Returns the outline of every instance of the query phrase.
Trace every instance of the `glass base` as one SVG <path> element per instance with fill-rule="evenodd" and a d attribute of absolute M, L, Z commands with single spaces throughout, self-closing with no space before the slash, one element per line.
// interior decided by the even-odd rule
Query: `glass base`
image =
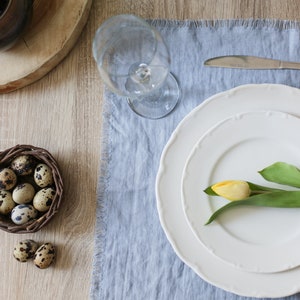
<path fill-rule="evenodd" d="M 161 88 L 147 96 L 140 98 L 127 98 L 128 103 L 130 107 L 134 112 L 140 116 L 150 119 L 158 119 L 164 117 L 173 111 L 180 99 L 181 94 L 179 86 L 175 77 L 171 74 L 169 74 L 164 84 Z"/>

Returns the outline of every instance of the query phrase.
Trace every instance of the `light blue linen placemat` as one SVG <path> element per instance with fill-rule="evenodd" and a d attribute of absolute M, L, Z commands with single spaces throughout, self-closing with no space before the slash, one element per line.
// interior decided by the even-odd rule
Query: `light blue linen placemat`
<path fill-rule="evenodd" d="M 104 128 L 102 146 L 103 151 L 98 192 L 98 201 L 94 261 L 91 288 L 91 299 L 108 300 L 193 300 L 252 299 L 231 294 L 207 283 L 199 277 L 177 257 L 164 234 L 160 224 L 156 207 L 155 190 L 155 180 L 161 153 L 172 132 L 181 120 L 194 108 L 211 95 L 243 84 L 256 83 L 277 83 L 300 87 L 300 71 L 290 70 L 265 70 L 261 71 L 208 68 L 203 66 L 204 60 L 218 55 L 235 54 L 256 55 L 285 60 L 300 61 L 300 24 L 287 21 L 259 20 L 201 21 L 175 21 L 155 20 L 150 21 L 161 33 L 170 49 L 173 74 L 178 78 L 183 94 L 181 102 L 175 111 L 167 117 L 156 121 L 144 119 L 135 115 L 130 109 L 125 100 L 109 92 L 105 93 L 104 112 Z M 285 299 L 300 299 L 300 293 Z"/>

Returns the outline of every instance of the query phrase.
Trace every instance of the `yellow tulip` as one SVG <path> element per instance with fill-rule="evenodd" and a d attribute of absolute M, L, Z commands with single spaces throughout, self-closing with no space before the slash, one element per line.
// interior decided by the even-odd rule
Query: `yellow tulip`
<path fill-rule="evenodd" d="M 218 195 L 232 201 L 238 200 L 242 200 L 249 197 L 251 192 L 251 190 L 248 183 L 244 181 L 236 180 L 227 180 L 215 184 L 211 186 L 211 189 Z"/>

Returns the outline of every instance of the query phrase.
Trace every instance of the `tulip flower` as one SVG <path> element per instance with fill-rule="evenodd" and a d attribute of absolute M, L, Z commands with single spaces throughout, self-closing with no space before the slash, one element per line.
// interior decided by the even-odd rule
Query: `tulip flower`
<path fill-rule="evenodd" d="M 220 196 L 225 198 L 231 201 L 242 200 L 255 195 L 260 194 L 264 194 L 274 192 L 283 191 L 285 190 L 279 189 L 271 188 L 255 184 L 247 181 L 235 180 L 227 180 L 220 182 L 216 183 L 209 187 L 204 190 L 205 193 L 212 196 Z"/>
<path fill-rule="evenodd" d="M 237 180 L 227 180 L 215 184 L 211 186 L 212 191 L 218 195 L 232 201 L 238 200 L 242 200 L 249 197 L 251 192 L 249 184 L 245 181 Z"/>

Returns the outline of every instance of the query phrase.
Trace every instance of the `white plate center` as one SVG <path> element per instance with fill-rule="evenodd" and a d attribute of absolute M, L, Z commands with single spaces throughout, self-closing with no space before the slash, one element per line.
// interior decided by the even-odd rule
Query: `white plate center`
<path fill-rule="evenodd" d="M 218 218 L 219 224 L 229 233 L 236 238 L 251 244 L 274 246 L 284 243 L 300 235 L 300 209 L 243 207 L 244 208 L 234 209 L 225 213 Z M 258 184 L 288 189 L 293 188 L 280 186 L 265 181 L 257 172 L 267 165 L 279 160 L 300 161 L 300 149 L 296 148 L 294 143 L 281 143 L 280 139 L 272 138 L 254 138 L 242 141 L 229 149 L 224 153 L 216 163 L 211 174 L 210 182 L 216 182 L 228 178 L 241 179 L 257 183 Z M 228 202 L 219 198 L 211 197 L 211 202 L 212 212 L 220 207 L 220 201 L 223 205 Z M 251 168 L 244 169 L 245 160 L 251 161 Z"/>

